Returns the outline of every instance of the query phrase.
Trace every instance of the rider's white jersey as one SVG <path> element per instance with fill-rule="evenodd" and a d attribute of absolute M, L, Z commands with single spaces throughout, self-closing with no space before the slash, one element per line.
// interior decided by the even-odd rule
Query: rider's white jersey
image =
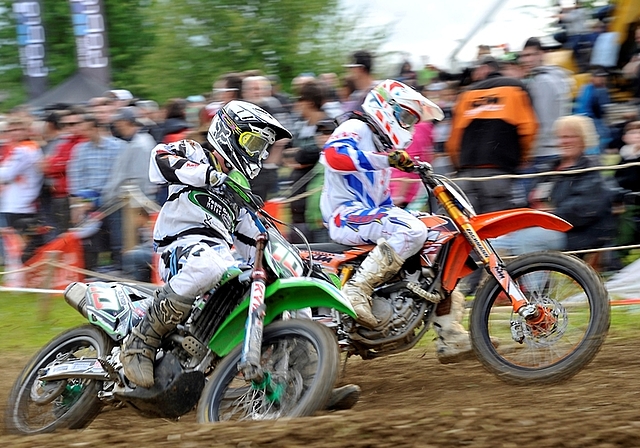
<path fill-rule="evenodd" d="M 212 189 L 210 183 L 212 179 L 218 178 L 217 184 L 226 177 L 212 166 L 204 149 L 196 141 L 183 140 L 170 144 L 159 144 L 152 151 L 149 173 L 150 180 L 156 183 L 169 182 L 169 195 L 156 220 L 153 236 L 156 249 L 160 253 L 177 241 L 184 245 L 199 241 L 225 242 L 229 245 L 234 244 L 237 250 L 246 260 L 250 260 L 258 230 L 249 214 L 235 202 L 224 184 Z"/>

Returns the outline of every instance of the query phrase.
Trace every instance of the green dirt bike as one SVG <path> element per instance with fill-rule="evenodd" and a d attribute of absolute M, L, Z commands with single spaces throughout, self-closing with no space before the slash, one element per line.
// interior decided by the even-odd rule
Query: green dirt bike
<path fill-rule="evenodd" d="M 6 407 L 5 424 L 9 433 L 32 434 L 54 431 L 59 428 L 84 428 L 97 416 L 104 404 L 118 406 L 129 405 L 148 417 L 176 418 L 190 411 L 197 405 L 197 418 L 200 423 L 224 420 L 259 420 L 310 415 L 324 407 L 330 397 L 340 366 L 339 349 L 334 334 L 326 327 L 309 319 L 294 318 L 295 310 L 311 307 L 327 307 L 354 317 L 354 309 L 318 267 L 302 259 L 297 248 L 288 243 L 266 215 L 259 217 L 260 199 L 250 193 L 248 181 L 240 173 L 232 172 L 226 182 L 231 192 L 250 213 L 261 232 L 258 238 L 254 266 L 239 266 L 230 268 L 216 287 L 196 300 L 188 320 L 165 337 L 155 360 L 155 384 L 150 389 L 137 387 L 124 376 L 119 356 L 123 341 L 144 315 L 153 299 L 153 290 L 132 284 L 118 283 L 72 283 L 65 291 L 65 300 L 89 320 L 89 324 L 66 331 L 52 340 L 33 357 L 16 380 Z"/>

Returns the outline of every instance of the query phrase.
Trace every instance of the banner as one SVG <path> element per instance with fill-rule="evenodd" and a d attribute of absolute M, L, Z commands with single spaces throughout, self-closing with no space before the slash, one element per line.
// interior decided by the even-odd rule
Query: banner
<path fill-rule="evenodd" d="M 101 0 L 69 0 L 71 9 L 76 47 L 78 65 L 80 72 L 93 78 L 105 85 L 110 85 L 110 71 L 109 67 L 107 33 L 105 24 L 104 7 Z"/>
<path fill-rule="evenodd" d="M 45 64 L 45 32 L 41 17 L 40 1 L 18 1 L 13 2 L 13 11 L 17 24 L 17 37 L 19 48 L 20 62 L 26 81 L 26 86 L 30 100 L 43 94 L 47 89 L 47 84 L 48 70 Z"/>
<path fill-rule="evenodd" d="M 84 276 L 80 271 L 84 266 L 84 253 L 81 239 L 74 233 L 70 231 L 62 234 L 51 241 L 38 248 L 30 259 L 23 263 L 22 258 L 26 243 L 23 238 L 12 228 L 0 228 L 0 236 L 4 245 L 5 255 L 5 268 L 2 278 L 2 284 L 6 287 L 22 288 L 63 289 L 73 281 L 84 281 Z"/>

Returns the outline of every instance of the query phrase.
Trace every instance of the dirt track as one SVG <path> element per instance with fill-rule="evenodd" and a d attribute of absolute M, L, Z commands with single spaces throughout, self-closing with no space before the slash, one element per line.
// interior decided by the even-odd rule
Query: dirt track
<path fill-rule="evenodd" d="M 520 387 L 507 385 L 488 373 L 475 361 L 445 366 L 438 363 L 431 349 L 418 349 L 383 359 L 366 361 L 355 358 L 349 360 L 342 382 L 358 382 L 364 391 L 361 400 L 352 410 L 329 413 L 301 419 L 233 424 L 198 425 L 192 412 L 177 422 L 142 418 L 129 409 L 106 410 L 84 431 L 68 431 L 25 438 L 0 434 L 0 447 L 160 446 L 185 447 L 207 446 L 252 448 L 261 447 L 445 447 L 462 446 L 485 447 L 620 447 L 640 446 L 640 340 L 618 340 L 611 337 L 590 367 L 561 385 Z M 22 363 L 14 356 L 0 356 L 1 369 L 0 408 L 3 416 L 9 388 L 18 374 Z"/>

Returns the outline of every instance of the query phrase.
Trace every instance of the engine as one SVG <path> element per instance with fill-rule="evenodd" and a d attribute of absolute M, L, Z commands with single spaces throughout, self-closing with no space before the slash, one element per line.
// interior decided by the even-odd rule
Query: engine
<path fill-rule="evenodd" d="M 372 297 L 372 309 L 380 324 L 378 328 L 373 330 L 358 326 L 351 322 L 345 328 L 349 333 L 351 344 L 356 354 L 368 359 L 404 351 L 414 346 L 429 328 L 428 318 L 436 304 L 426 301 L 410 289 L 411 285 L 415 285 L 417 278 L 406 278 L 378 288 Z M 410 277 L 417 277 L 417 273 Z"/>

